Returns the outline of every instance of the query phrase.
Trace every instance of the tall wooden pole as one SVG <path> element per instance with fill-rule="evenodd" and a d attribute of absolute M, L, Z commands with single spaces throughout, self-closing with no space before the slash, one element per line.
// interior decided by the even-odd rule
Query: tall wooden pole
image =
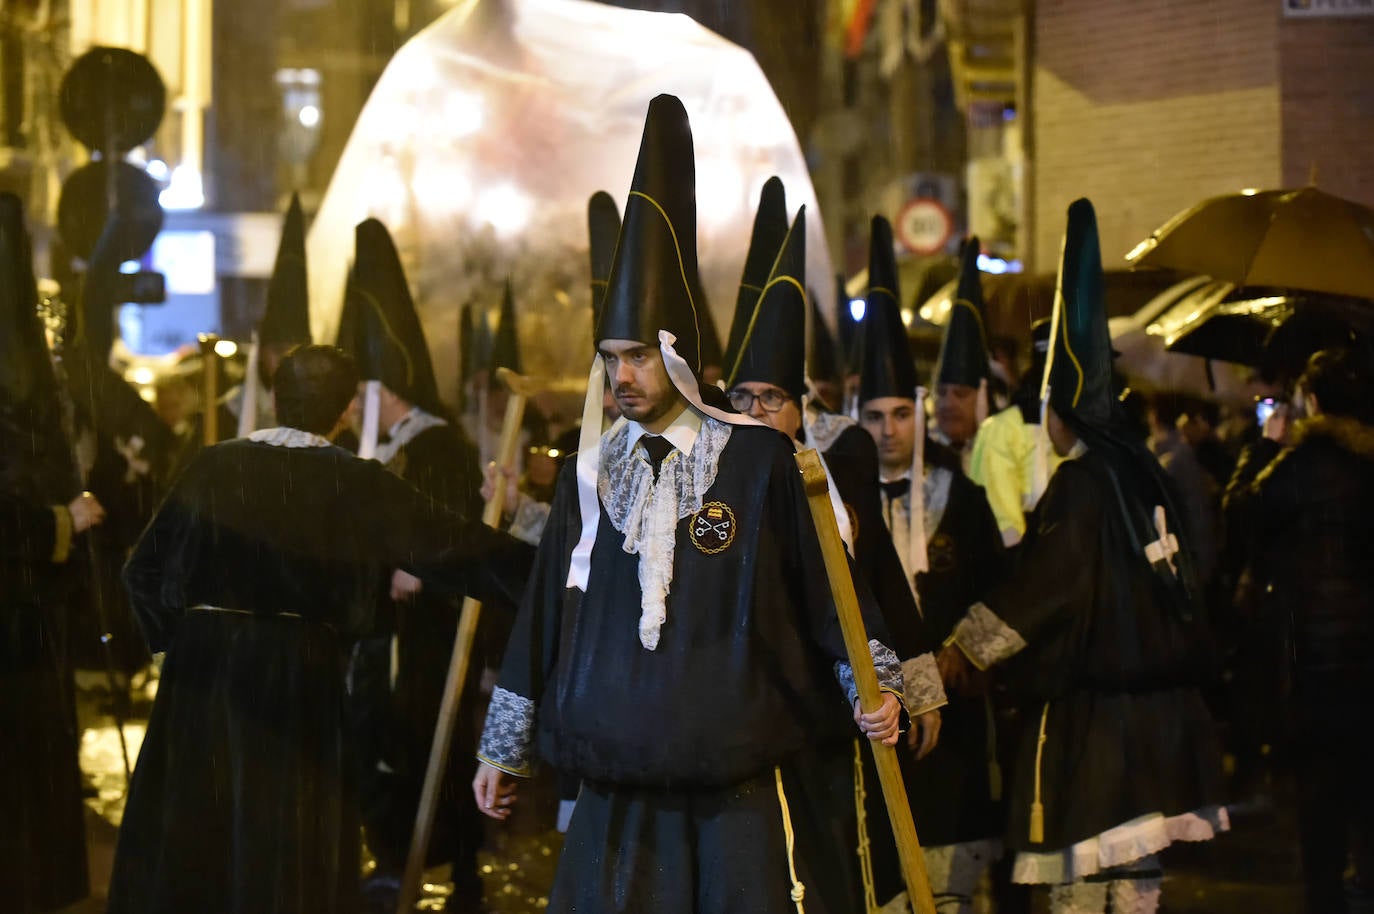
<path fill-rule="evenodd" d="M 797 453 L 796 460 L 802 474 L 809 505 L 818 535 L 862 710 L 868 714 L 881 706 L 882 698 L 843 542 L 840 535 L 829 494 L 829 482 L 818 454 L 813 448 Z M 913 909 L 918 914 L 936 914 L 923 855 L 912 818 L 895 748 L 870 741 L 897 847 L 901 868 Z"/>

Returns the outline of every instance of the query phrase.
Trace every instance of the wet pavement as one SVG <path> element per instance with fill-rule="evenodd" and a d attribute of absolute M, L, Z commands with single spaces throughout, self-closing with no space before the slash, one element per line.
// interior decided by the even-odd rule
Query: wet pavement
<path fill-rule="evenodd" d="M 1163 855 L 1166 877 L 1162 911 L 1171 914 L 1301 914 L 1295 816 L 1288 786 L 1281 778 L 1266 786 L 1268 801 L 1234 808 L 1232 832 L 1204 845 L 1176 846 Z M 488 823 L 486 847 L 479 860 L 488 910 L 494 914 L 537 914 L 545 909 L 562 838 L 552 826 L 557 809 L 553 778 L 536 779 L 522 797 L 521 809 L 506 823 Z M 93 897 L 62 914 L 100 914 L 103 910 L 116 834 L 124 803 L 123 750 L 108 710 L 108 692 L 84 677 L 80 682 L 79 718 L 84 730 L 81 748 L 81 764 L 88 779 L 87 816 Z M 132 762 L 141 743 L 155 681 L 138 693 L 131 719 L 124 726 L 125 741 Z M 443 871 L 434 871 L 422 908 L 444 911 L 447 888 Z"/>

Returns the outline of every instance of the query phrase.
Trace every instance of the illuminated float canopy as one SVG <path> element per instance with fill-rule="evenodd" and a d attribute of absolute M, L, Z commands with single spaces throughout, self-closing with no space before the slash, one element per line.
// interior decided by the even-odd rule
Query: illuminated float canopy
<path fill-rule="evenodd" d="M 525 366 L 543 375 L 583 379 L 592 352 L 586 204 L 596 190 L 610 191 L 623 211 L 649 99 L 662 92 L 680 96 L 691 117 L 696 152 L 700 266 L 719 332 L 726 335 L 761 185 L 774 173 L 785 181 L 789 210 L 808 205 L 808 271 L 825 313 L 832 309 L 833 277 L 813 188 L 794 132 L 753 55 L 681 15 L 626 10 L 583 0 L 467 0 L 411 40 L 393 57 L 358 119 L 320 208 L 307 244 L 315 339 L 334 339 L 355 223 L 374 215 L 392 229 L 431 345 L 441 394 L 450 399 L 457 388 L 460 311 L 471 300 L 488 308 L 494 321 L 507 275 L 514 285 Z"/>

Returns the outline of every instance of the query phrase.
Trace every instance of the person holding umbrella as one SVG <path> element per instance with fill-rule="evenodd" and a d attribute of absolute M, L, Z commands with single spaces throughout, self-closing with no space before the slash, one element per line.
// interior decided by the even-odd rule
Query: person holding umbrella
<path fill-rule="evenodd" d="M 1368 786 L 1368 761 L 1374 749 L 1374 678 L 1368 660 L 1374 648 L 1374 422 L 1374 368 L 1367 350 L 1344 348 L 1317 352 L 1297 385 L 1306 416 L 1292 423 L 1284 410 L 1277 413 L 1233 482 L 1226 501 L 1228 528 L 1242 536 L 1256 593 L 1261 594 L 1258 627 L 1280 633 L 1280 649 L 1270 655 L 1279 668 L 1265 671 L 1281 683 L 1278 712 L 1293 759 L 1298 789 L 1299 831 L 1308 912 L 1343 914 L 1351 903 L 1342 879 L 1350 849 L 1356 852 L 1356 893 L 1369 898 L 1374 874 L 1374 793 Z"/>

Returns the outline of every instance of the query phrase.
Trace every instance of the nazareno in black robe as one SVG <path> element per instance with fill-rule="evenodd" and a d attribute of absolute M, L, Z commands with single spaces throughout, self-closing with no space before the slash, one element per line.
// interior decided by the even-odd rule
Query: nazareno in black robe
<path fill-rule="evenodd" d="M 1205 620 L 1188 617 L 1167 584 L 1135 546 L 1121 510 L 1123 503 L 1136 513 L 1149 510 L 1132 494 L 1140 488 L 1128 480 L 1113 480 L 1114 469 L 1091 448 L 1083 456 L 1063 462 L 1052 478 L 1012 573 L 986 600 L 987 608 L 1029 645 L 1001 666 L 1009 685 L 1029 706 L 1017 756 L 1017 768 L 1009 795 L 1007 841 L 1017 851 L 1056 852 L 1147 814 L 1174 816 L 1210 808 L 1221 799 L 1220 752 L 1213 724 L 1200 692 L 1215 672 Z M 1043 841 L 1030 841 L 1031 807 L 1038 779 L 1043 807 Z M 1042 718 L 1044 722 L 1044 752 L 1036 753 Z M 966 621 L 960 623 L 959 645 L 964 646 Z"/>
<path fill-rule="evenodd" d="M 930 755 L 918 763 L 904 747 L 900 754 L 908 793 L 923 846 L 937 846 L 1000 837 L 1004 821 L 1003 807 L 991 790 L 994 738 L 987 697 L 949 694 L 949 704 L 943 708 L 939 744 Z M 1005 552 L 997 524 L 982 488 L 967 478 L 959 467 L 956 454 L 945 467 L 952 473 L 948 499 L 940 521 L 927 540 L 928 571 L 917 575 L 916 584 L 927 630 L 934 643 L 942 644 L 969 606 L 984 599 L 1006 574 Z"/>
<path fill-rule="evenodd" d="M 562 472 L 529 587 L 507 646 L 498 693 L 507 692 L 511 707 L 533 707 L 532 719 L 488 719 L 483 758 L 509 770 L 526 773 L 525 753 L 537 730 L 538 755 L 551 766 L 585 780 L 565 847 L 551 908 L 578 910 L 690 910 L 715 885 L 731 882 L 720 858 L 699 859 L 680 843 L 680 811 L 713 808 L 727 794 L 747 805 L 759 798 L 778 816 L 772 769 L 782 765 L 797 833 L 797 858 L 809 910 L 850 910 L 853 844 L 822 811 L 853 802 L 850 755 L 837 771 L 816 753 L 855 734 L 851 711 L 833 666 L 847 657 L 793 448 L 786 437 L 768 428 L 733 425 L 704 504 L 728 507 L 728 537 L 720 527 L 699 544 L 693 538 L 694 514 L 678 520 L 672 583 L 659 643 L 651 652 L 640 644 L 639 556 L 623 551 L 623 541 L 603 503 L 586 592 L 566 587 L 569 561 L 581 529 L 574 462 Z M 788 903 L 786 853 L 768 836 L 725 830 L 714 837 L 730 849 L 724 856 L 757 874 L 757 904 Z M 871 639 L 886 637 L 862 579 L 857 583 Z M 579 819 L 605 825 L 606 833 L 579 845 Z"/>
<path fill-rule="evenodd" d="M 513 605 L 528 567 L 529 546 L 445 512 L 380 466 L 333 447 L 284 447 L 237 439 L 202 451 L 179 479 L 138 543 L 125 574 L 134 608 L 152 650 L 167 652 L 161 683 L 132 783 L 116 854 L 110 893 L 110 914 L 156 914 L 187 911 L 280 914 L 351 911 L 356 905 L 359 873 L 359 821 L 342 726 L 345 655 L 352 640 L 391 623 L 375 616 L 382 567 L 404 566 L 433 586 L 472 594 L 487 603 Z M 230 611 L 195 610 L 201 604 Z"/>
<path fill-rule="evenodd" d="M 89 574 L 84 534 L 72 538 L 65 506 L 79 493 L 72 455 L 57 428 L 46 426 L 37 409 L 0 402 L 0 734 L 0 884 L 5 910 L 25 914 L 65 907 L 89 895 L 85 831 L 72 674 L 68 656 L 69 620 L 76 589 Z"/>
<path fill-rule="evenodd" d="M 379 612 L 396 620 L 396 664 L 394 688 L 391 681 L 392 639 L 389 632 L 359 642 L 350 663 L 349 713 L 359 758 L 359 793 L 368 846 L 383 873 L 394 876 L 405 865 L 454 643 L 461 599 L 426 589 L 401 605 L 392 604 L 387 587 L 392 569 L 384 569 Z M 443 783 L 428 850 L 428 864 L 457 863 L 453 876 L 458 896 L 480 898 L 481 884 L 475 870 L 475 855 L 482 836 L 482 817 L 470 799 L 477 734 L 480 727 L 480 683 L 484 668 L 498 657 L 511 616 L 492 606 L 481 617 L 450 750 L 448 775 Z M 386 467 L 439 504 L 468 518 L 481 517 L 481 476 L 476 449 L 458 425 L 446 422 L 420 431 L 398 451 Z"/>

